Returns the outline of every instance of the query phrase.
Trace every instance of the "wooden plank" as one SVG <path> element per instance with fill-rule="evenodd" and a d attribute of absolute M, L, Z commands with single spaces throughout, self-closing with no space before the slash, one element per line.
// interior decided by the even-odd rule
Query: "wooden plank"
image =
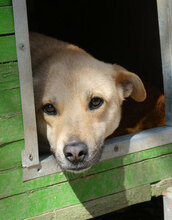
<path fill-rule="evenodd" d="M 0 119 L 7 118 L 14 115 L 19 114 L 21 114 L 21 103 L 20 92 L 20 88 L 14 88 L 16 89 L 12 89 L 0 92 L 0 107 L 1 105 L 0 112 Z"/>
<path fill-rule="evenodd" d="M 172 156 L 168 155 L 157 158 L 146 160 L 142 162 L 129 165 L 123 167 L 119 167 L 114 169 L 106 170 L 106 172 L 97 173 L 94 175 L 92 174 L 87 176 L 87 173 L 80 174 L 80 179 L 79 175 L 68 173 L 59 173 L 52 175 L 45 176 L 41 178 L 22 183 L 22 168 L 17 168 L 19 169 L 5 171 L 0 173 L 0 186 L 1 184 L 0 193 L 0 197 L 2 198 L 16 194 L 22 193 L 27 191 L 38 190 L 39 192 L 39 188 L 45 187 L 50 188 L 47 186 L 53 185 L 60 189 L 61 185 L 58 183 L 64 182 L 70 179 L 70 182 L 66 182 L 64 186 L 64 190 L 67 190 L 70 196 L 70 185 L 78 196 L 83 201 L 103 196 L 141 185 L 161 180 L 162 179 L 170 177 L 172 174 L 172 170 L 170 166 L 172 166 Z M 103 184 L 105 184 L 105 188 L 108 184 L 108 188 L 103 189 Z M 81 190 L 86 189 L 85 193 Z M 94 184 L 95 188 L 91 186 Z M 106 164 L 104 161 L 105 166 L 106 168 Z M 80 186 L 78 190 L 78 185 Z"/>
<path fill-rule="evenodd" d="M 172 174 L 171 168 L 172 164 L 171 156 L 146 161 L 138 164 L 134 164 L 124 167 L 101 173 L 78 180 L 73 180 L 73 181 L 46 187 L 36 191 L 32 190 L 31 191 L 17 196 L 9 197 L 0 201 L 0 209 L 2 216 L 5 215 L 6 219 L 10 219 L 11 212 L 13 216 L 14 214 L 18 216 L 22 215 L 26 215 L 27 218 L 31 213 L 35 215 L 39 213 L 43 213 L 56 208 L 61 208 L 81 202 L 87 201 L 105 196 L 128 189 L 129 189 L 142 185 L 147 184 L 151 181 L 155 181 L 166 176 L 168 171 L 170 171 L 169 175 Z M 8 209 L 8 214 L 6 214 L 6 209 Z M 13 183 L 15 188 L 16 184 Z M 24 207 L 21 205 L 24 204 Z"/>
<path fill-rule="evenodd" d="M 54 211 L 50 211 L 52 212 L 48 212 L 44 214 L 38 215 L 30 218 L 26 218 L 24 219 L 31 220 L 51 220 L 49 219 L 54 220 L 56 219 L 56 213 L 55 215 Z M 77 205 L 76 205 L 73 207 L 77 207 Z M 71 216 L 71 213 L 70 214 Z"/>
<path fill-rule="evenodd" d="M 130 164 L 145 160 L 147 159 L 156 157 L 170 153 L 172 150 L 172 145 L 164 145 L 166 146 L 157 147 L 153 149 L 149 149 L 149 150 L 132 154 L 127 155 L 123 157 L 115 158 L 111 160 L 100 162 L 94 166 L 89 170 L 86 172 L 82 174 L 83 173 L 76 175 L 70 174 L 69 173 L 67 178 L 66 177 L 64 173 L 59 173 L 51 175 L 45 176 L 41 178 L 26 182 L 23 186 L 22 179 L 22 168 L 13 170 L 6 171 L 5 174 L 3 171 L 0 175 L 0 184 L 6 186 L 7 182 L 9 184 L 7 185 L 11 184 L 11 188 L 9 187 L 7 191 L 5 187 L 4 188 L 0 188 L 0 198 L 23 192 L 28 190 L 35 189 L 43 187 L 54 184 L 60 183 L 66 181 L 67 179 L 74 179 L 94 174 L 100 172 Z M 16 186 L 15 188 L 12 187 L 14 182 Z M 9 164 L 10 162 L 10 158 L 5 159 L 9 160 Z M 1 180 L 4 180 L 2 184 Z M 21 157 L 19 162 L 20 163 L 21 161 Z M 18 157 L 18 155 L 15 156 Z"/>
<path fill-rule="evenodd" d="M 146 130 L 135 134 L 127 135 L 115 138 L 110 139 L 106 141 L 105 142 L 105 147 L 104 147 L 100 161 L 103 161 L 115 158 L 120 156 L 124 156 L 128 154 L 134 153 L 145 150 L 162 145 L 166 143 L 171 143 L 172 129 L 172 127 L 164 126 L 163 127 L 159 127 L 151 129 Z M 37 167 L 33 166 L 31 170 L 27 165 L 28 164 L 23 164 L 27 166 L 23 169 L 23 180 L 26 181 L 36 178 L 39 178 L 45 175 L 49 175 L 61 172 L 61 170 L 59 166 L 57 166 L 56 160 L 52 155 L 50 156 L 43 159 L 45 160 L 41 161 L 41 168 L 40 172 L 37 172 Z M 22 155 L 24 163 L 25 163 L 25 158 L 30 158 L 27 156 L 31 153 L 27 152 L 29 153 L 24 152 L 24 155 L 22 152 Z M 114 146 L 116 148 L 117 145 L 118 150 L 114 150 Z M 32 146 L 36 146 L 34 145 L 32 144 Z"/>
<path fill-rule="evenodd" d="M 172 109 L 172 96 L 171 98 L 172 90 L 172 86 L 171 88 L 172 82 L 172 33 L 171 29 L 172 23 L 172 2 L 168 0 L 164 1 L 165 0 L 157 0 L 158 17 L 159 23 L 160 42 L 161 48 L 161 58 L 162 62 L 163 78 L 164 85 L 165 103 L 165 105 L 166 125 L 171 126 L 172 126 L 172 113 L 171 115 Z"/>
<path fill-rule="evenodd" d="M 17 62 L 12 62 L 14 63 L 10 63 L 0 64 L 0 93 L 4 90 L 18 88 L 19 86 L 19 79 L 18 70 L 18 66 Z"/>
<path fill-rule="evenodd" d="M 0 153 L 1 157 L 0 164 L 0 171 L 8 169 L 15 168 L 20 166 L 21 168 L 21 150 L 25 149 L 24 148 L 24 140 L 15 142 L 5 145 L 2 147 L 0 147 Z"/>
<path fill-rule="evenodd" d="M 165 179 L 155 184 L 152 184 L 151 186 L 152 196 L 158 196 L 162 195 L 162 192 L 169 187 L 172 187 L 172 176 L 171 178 Z"/>
<path fill-rule="evenodd" d="M 0 62 L 6 62 L 13 61 L 17 60 L 16 50 L 15 37 L 14 35 L 9 35 L 11 36 L 1 36 L 0 39 L 0 46 L 1 50 L 0 55 Z"/>
<path fill-rule="evenodd" d="M 107 170 L 108 169 L 110 169 L 134 163 L 146 160 L 147 159 L 155 158 L 160 156 L 172 153 L 172 144 L 168 144 L 166 145 L 160 146 L 146 150 L 135 153 L 124 155 L 126 156 L 119 157 L 115 159 L 115 158 L 109 160 L 104 163 L 105 162 L 100 162 L 96 165 L 94 165 L 91 169 L 91 173 L 88 169 L 88 174 L 94 173 Z"/>
<path fill-rule="evenodd" d="M 23 130 L 22 115 L 20 113 L 16 113 L 16 115 L 14 116 L 9 116 L 2 118 L 0 118 L 0 145 L 3 145 L 10 142 L 20 140 L 24 138 Z"/>
<path fill-rule="evenodd" d="M 45 213 L 35 217 L 27 218 L 29 220 L 40 220 L 59 219 L 57 220 L 63 219 L 67 220 L 74 219 L 87 219 L 102 215 L 122 208 L 128 207 L 128 206 L 142 202 L 148 201 L 151 199 L 150 190 L 150 184 L 138 187 L 118 193 L 104 197 L 87 202 L 78 204 L 73 206 L 70 206 L 66 208 L 53 210 L 52 212 Z"/>
<path fill-rule="evenodd" d="M 0 34 L 5 34 L 14 33 L 14 25 L 13 14 L 13 10 L 11 6 L 7 6 L 5 7 L 0 7 Z"/>
<path fill-rule="evenodd" d="M 0 0 L 0 6 L 7 6 L 12 5 L 12 0 Z"/>

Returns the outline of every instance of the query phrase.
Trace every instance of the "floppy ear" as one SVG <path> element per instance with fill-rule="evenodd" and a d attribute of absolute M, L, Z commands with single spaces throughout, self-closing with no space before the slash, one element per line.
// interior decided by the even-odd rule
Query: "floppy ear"
<path fill-rule="evenodd" d="M 133 73 L 128 71 L 122 67 L 118 65 L 114 64 L 115 72 L 115 79 L 117 87 L 123 99 L 124 98 L 129 97 L 129 96 L 136 101 L 141 102 L 145 100 L 146 96 L 146 92 L 143 84 L 141 80 L 137 75 Z"/>

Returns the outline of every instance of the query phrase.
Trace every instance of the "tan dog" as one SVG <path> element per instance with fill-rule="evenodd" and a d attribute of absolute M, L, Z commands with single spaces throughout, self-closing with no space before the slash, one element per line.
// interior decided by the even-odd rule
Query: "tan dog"
<path fill-rule="evenodd" d="M 156 101 L 156 102 L 152 109 L 139 121 L 138 122 L 134 128 L 127 128 L 127 133 L 133 133 L 140 132 L 140 131 L 152 128 L 163 126 L 165 125 L 165 99 L 164 95 L 161 94 Z"/>
<path fill-rule="evenodd" d="M 101 156 L 104 140 L 108 136 L 114 132 L 119 125 L 121 117 L 121 106 L 123 101 L 126 97 L 131 96 L 135 100 L 139 102 L 143 101 L 146 97 L 146 93 L 142 82 L 138 76 L 117 65 L 112 65 L 99 61 L 78 47 L 40 34 L 31 33 L 30 37 L 33 73 L 34 82 L 35 98 L 37 121 L 39 136 L 42 141 L 48 140 L 50 147 L 62 169 L 72 171 L 81 171 L 91 166 L 98 161 Z"/>

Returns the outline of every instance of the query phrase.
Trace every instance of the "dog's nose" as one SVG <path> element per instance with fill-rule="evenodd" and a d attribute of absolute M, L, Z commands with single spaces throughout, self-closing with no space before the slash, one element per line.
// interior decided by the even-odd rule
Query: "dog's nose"
<path fill-rule="evenodd" d="M 66 144 L 64 148 L 64 154 L 67 159 L 71 162 L 75 164 L 80 163 L 78 162 L 82 162 L 88 153 L 87 145 L 83 142 L 74 142 L 72 143 Z"/>

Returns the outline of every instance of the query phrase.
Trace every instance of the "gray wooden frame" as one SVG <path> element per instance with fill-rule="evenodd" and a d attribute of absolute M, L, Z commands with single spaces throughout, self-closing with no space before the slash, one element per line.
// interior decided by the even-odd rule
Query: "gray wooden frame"
<path fill-rule="evenodd" d="M 164 192 L 163 190 L 163 200 L 164 216 L 164 220 L 171 220 L 172 216 L 172 187 L 167 188 Z"/>
<path fill-rule="evenodd" d="M 28 32 L 27 13 L 25 0 L 13 0 L 13 6 L 15 27 L 16 41 L 18 59 L 21 93 L 22 106 L 24 130 L 25 144 L 25 148 L 22 154 L 23 176 L 23 181 L 24 181 L 50 174 L 56 173 L 61 171 L 54 157 L 52 156 L 39 161 L 38 148 L 35 114 L 33 90 L 32 75 L 30 53 Z M 164 82 L 166 109 L 166 126 L 158 128 L 151 129 L 134 134 L 111 139 L 106 141 L 104 150 L 102 156 L 101 161 L 148 149 L 165 144 L 172 143 L 172 96 L 171 98 L 172 90 L 172 35 L 169 27 L 172 26 L 172 2 L 169 0 L 157 0 L 159 23 L 161 46 L 161 52 Z"/>
<path fill-rule="evenodd" d="M 21 95 L 22 107 L 23 121 L 24 131 L 25 149 L 22 153 L 22 161 L 23 167 L 29 167 L 34 166 L 39 164 L 38 143 L 37 137 L 36 120 L 35 114 L 34 97 L 33 89 L 32 74 L 31 62 L 30 55 L 30 49 L 28 29 L 27 13 L 25 0 L 12 0 L 13 6 L 14 19 L 15 29 L 16 45 L 17 51 L 18 63 L 20 83 Z"/>
<path fill-rule="evenodd" d="M 162 67 L 163 71 L 164 92 L 165 96 L 165 105 L 166 121 L 166 125 L 171 126 L 172 126 L 172 27 L 172 1 L 170 0 L 157 0 L 158 17 L 159 23 L 160 40 L 161 50 Z"/>

